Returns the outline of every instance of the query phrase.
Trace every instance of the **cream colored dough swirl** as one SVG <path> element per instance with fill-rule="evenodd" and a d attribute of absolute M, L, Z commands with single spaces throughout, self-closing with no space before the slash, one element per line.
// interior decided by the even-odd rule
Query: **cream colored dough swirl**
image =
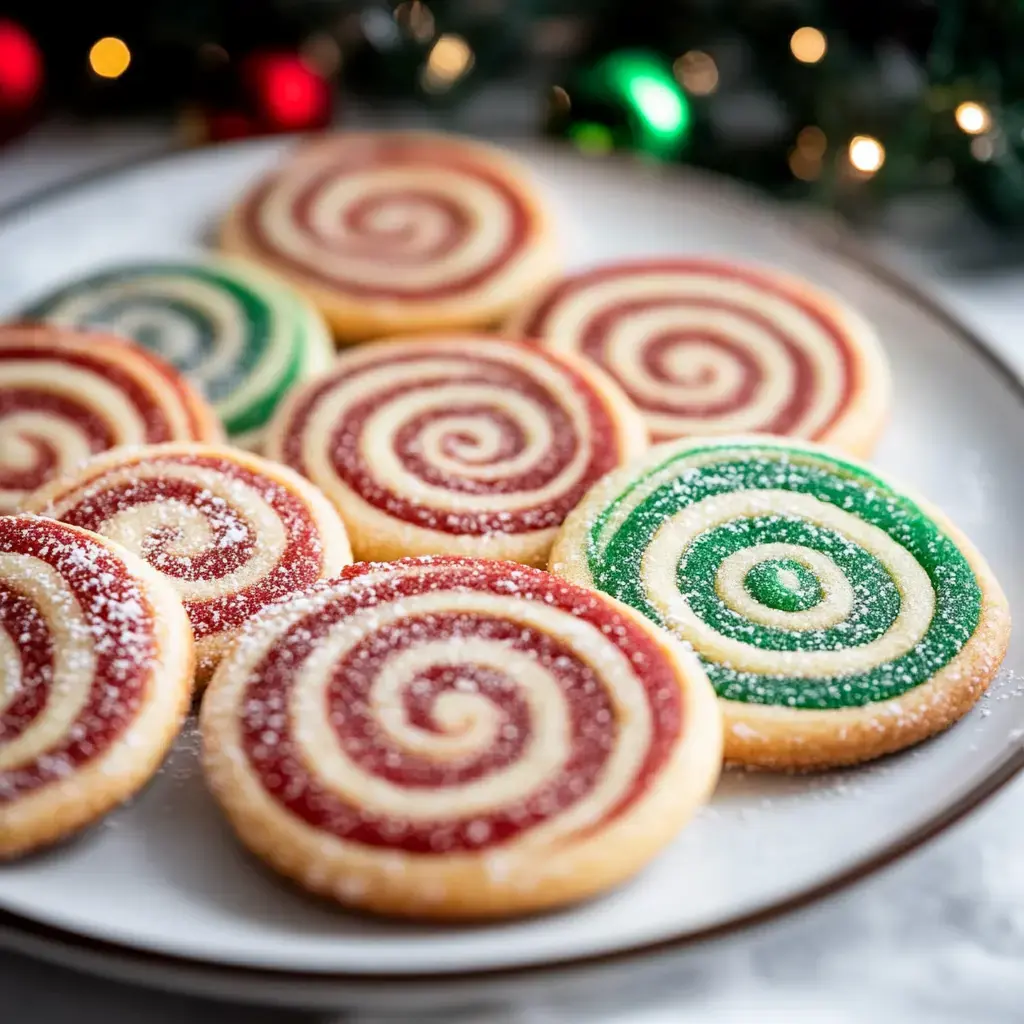
<path fill-rule="evenodd" d="M 36 516 L 0 516 L 0 861 L 43 846 L 91 822 L 137 790 L 154 772 L 181 724 L 191 691 L 194 655 L 186 617 L 172 590 L 143 562 L 124 549 L 92 533 Z"/>
<path fill-rule="evenodd" d="M 70 282 L 42 298 L 24 312 L 25 317 L 73 327 L 103 328 L 130 339 L 166 360 L 198 387 L 212 404 L 236 443 L 253 443 L 279 400 L 295 381 L 326 368 L 334 350 L 325 325 L 308 302 L 275 278 L 240 260 L 213 260 L 126 264 L 105 269 Z"/>
<path fill-rule="evenodd" d="M 501 562 L 440 558 L 354 566 L 347 576 L 255 621 L 214 679 L 203 709 L 205 760 L 210 782 L 245 840 L 290 874 L 308 856 L 299 880 L 346 902 L 410 912 L 445 912 L 445 904 L 473 913 L 474 886 L 484 912 L 562 901 L 545 891 L 556 881 L 568 898 L 595 885 L 592 875 L 624 870 L 614 861 L 635 856 L 691 807 L 717 770 L 717 727 L 710 690 L 695 663 L 638 617 L 536 570 Z M 633 835 L 638 847 L 625 853 L 614 841 L 602 868 L 597 851 L 607 835 Z"/>
<path fill-rule="evenodd" d="M 47 513 L 60 520 L 83 502 L 98 510 L 99 488 L 118 495 L 116 502 L 105 503 L 104 511 L 90 518 L 89 528 L 125 546 L 158 569 L 174 575 L 180 598 L 188 603 L 205 602 L 239 593 L 264 578 L 283 556 L 287 540 L 279 513 L 269 504 L 263 491 L 249 480 L 230 477 L 219 467 L 165 460 L 148 463 L 133 458 L 129 465 L 103 473 L 101 485 L 94 478 L 74 490 L 66 490 L 47 507 Z M 206 578 L 196 573 L 176 574 L 175 567 L 193 562 L 220 549 L 221 555 L 252 536 L 257 542 L 246 545 L 238 565 L 226 572 Z M 174 497 L 176 481 L 184 498 Z"/>
<path fill-rule="evenodd" d="M 258 215 L 263 232 L 273 239 L 282 256 L 331 279 L 340 289 L 377 289 L 383 285 L 395 294 L 428 292 L 471 277 L 501 257 L 512 237 L 514 213 L 505 197 L 467 168 L 447 167 L 437 170 L 415 164 L 395 169 L 381 168 L 318 184 L 323 169 L 313 163 L 279 180 L 279 186 L 269 193 Z M 308 190 L 317 190 L 309 206 L 309 221 L 303 224 L 295 218 L 295 208 Z M 473 231 L 458 231 L 460 224 L 472 225 Z"/>
<path fill-rule="evenodd" d="M 271 427 L 267 443 L 268 454 L 295 468 L 323 489 L 349 524 L 358 555 L 377 559 L 436 552 L 494 553 L 530 561 L 542 560 L 557 526 L 593 481 L 645 447 L 645 431 L 639 417 L 611 382 L 581 361 L 548 356 L 524 345 L 473 334 L 378 342 L 344 353 L 329 374 L 292 395 Z"/>
<path fill-rule="evenodd" d="M 585 271 L 556 283 L 513 317 L 512 330 L 552 351 L 577 353 L 591 359 L 614 377 L 644 414 L 654 440 L 761 431 L 812 439 L 826 439 L 859 450 L 873 434 L 886 402 L 888 379 L 885 360 L 868 324 L 803 282 L 761 269 L 699 259 L 626 262 Z"/>
<path fill-rule="evenodd" d="M 240 626 L 262 606 L 297 592 L 342 568 L 351 558 L 344 527 L 323 496 L 291 471 L 237 450 L 196 445 L 160 445 L 110 453 L 86 463 L 79 471 L 34 494 L 28 501 L 30 509 L 96 532 L 140 556 L 169 580 L 184 603 L 199 644 L 201 670 L 217 657 Z"/>
<path fill-rule="evenodd" d="M 767 490 L 707 498 L 663 522 L 642 557 L 642 576 L 646 599 L 668 625 L 710 660 L 728 664 L 733 671 L 794 676 L 848 675 L 890 662 L 911 651 L 928 631 L 936 600 L 928 575 L 910 553 L 882 530 L 811 495 Z M 678 584 L 677 571 L 686 551 L 699 535 L 739 519 L 752 519 L 759 516 L 789 518 L 841 534 L 877 559 L 899 590 L 900 610 L 883 634 L 871 642 L 845 648 L 817 650 L 767 650 L 757 644 L 725 636 L 695 614 Z M 853 588 L 840 567 L 825 554 L 802 545 L 767 543 L 748 546 L 724 559 L 716 575 L 717 594 L 727 609 L 769 627 L 800 631 L 833 629 L 844 622 L 853 608 Z M 820 601 L 808 610 L 794 612 L 761 604 L 743 584 L 754 566 L 791 560 L 812 570 L 823 593 Z M 793 584 L 783 576 L 779 585 Z"/>
<path fill-rule="evenodd" d="M 595 629 L 580 630 L 572 616 L 511 598 L 475 594 L 432 593 L 409 598 L 395 608 L 373 608 L 353 616 L 328 633 L 297 680 L 290 711 L 295 724 L 297 746 L 309 763 L 314 763 L 328 787 L 372 814 L 441 824 L 471 815 L 484 815 L 525 800 L 572 758 L 569 711 L 554 674 L 531 654 L 513 649 L 504 641 L 469 637 L 458 642 L 458 662 L 502 675 L 526 703 L 531 736 L 519 760 L 479 780 L 432 791 L 405 787 L 369 774 L 346 756 L 322 712 L 333 665 L 347 657 L 369 629 L 386 632 L 398 619 L 463 614 L 497 618 L 573 641 L 574 654 L 602 667 L 601 685 L 608 691 L 614 718 L 629 717 L 629 728 L 620 733 L 596 788 L 569 813 L 556 817 L 549 826 L 524 833 L 521 843 L 545 843 L 592 825 L 610 812 L 628 793 L 651 739 L 651 716 L 643 691 L 624 656 Z M 494 745 L 502 711 L 470 684 L 446 692 L 436 708 L 438 726 L 447 723 L 451 732 L 434 733 L 410 724 L 404 712 L 404 693 L 433 668 L 452 666 L 453 642 L 442 640 L 402 651 L 383 661 L 369 697 L 371 712 L 394 745 L 406 752 L 440 762 L 482 755 Z"/>
<path fill-rule="evenodd" d="M 28 493 L 54 477 L 70 471 L 89 456 L 111 448 L 154 441 L 218 439 L 221 431 L 212 411 L 169 365 L 133 346 L 105 334 L 48 327 L 7 326 L 0 329 L 0 512 L 17 511 Z"/>
<path fill-rule="evenodd" d="M 348 133 L 303 146 L 243 198 L 226 219 L 222 234 L 224 248 L 273 269 L 306 290 L 326 314 L 341 340 L 358 340 L 401 330 L 493 324 L 555 269 L 550 216 L 534 192 L 527 173 L 493 147 L 463 139 L 422 133 Z"/>
<path fill-rule="evenodd" d="M 33 556 L 7 552 L 0 555 L 0 577 L 32 602 L 41 613 L 47 632 L 56 637 L 45 714 L 36 717 L 12 742 L 0 743 L 0 772 L 34 761 L 62 739 L 83 710 L 93 684 L 95 669 L 94 643 L 80 606 L 66 586 L 60 573 L 46 562 Z M 2 655 L 3 687 L 0 691 L 0 716 L 9 711 L 17 698 L 24 695 L 29 682 L 23 678 L 20 653 L 21 639 L 0 628 L 0 651 Z"/>

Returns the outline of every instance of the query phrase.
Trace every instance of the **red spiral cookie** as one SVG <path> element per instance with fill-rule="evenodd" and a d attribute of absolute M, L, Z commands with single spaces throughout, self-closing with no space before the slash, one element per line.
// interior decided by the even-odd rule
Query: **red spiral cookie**
<path fill-rule="evenodd" d="M 513 317 L 510 332 L 540 341 L 549 351 L 582 353 L 613 376 L 644 414 L 654 442 L 693 435 L 765 432 L 817 440 L 862 455 L 871 450 L 886 416 L 890 389 L 887 362 L 870 325 L 805 282 L 767 270 L 708 259 L 682 258 L 622 262 L 584 271 L 556 283 Z"/>
<path fill-rule="evenodd" d="M 211 681 L 201 712 L 204 766 L 210 786 L 244 843 L 278 870 L 312 890 L 351 905 L 389 914 L 437 917 L 497 916 L 575 901 L 620 882 L 638 870 L 674 836 L 712 789 L 719 773 L 722 724 L 712 689 L 694 656 L 647 620 L 603 596 L 517 564 L 458 558 L 423 558 L 384 564 L 359 563 L 300 600 L 269 610 L 252 623 Z"/>
<path fill-rule="evenodd" d="M 168 444 L 109 452 L 90 461 L 73 474 L 59 479 L 26 499 L 26 508 L 93 531 L 115 541 L 144 559 L 173 585 L 185 607 L 196 639 L 198 678 L 204 680 L 235 637 L 240 626 L 267 605 L 297 593 L 336 573 L 352 559 L 344 525 L 321 492 L 289 469 L 237 449 L 189 444 Z"/>
<path fill-rule="evenodd" d="M 137 791 L 157 768 L 183 721 L 191 691 L 193 650 L 187 619 L 173 590 L 152 569 L 119 546 L 86 531 L 47 519 L 21 515 L 0 517 L 0 859 L 13 857 L 61 838 L 90 823 Z"/>
<path fill-rule="evenodd" d="M 557 270 L 549 216 L 535 193 L 526 172 L 495 147 L 454 137 L 423 133 L 346 133 L 305 146 L 262 181 L 229 213 L 222 230 L 222 247 L 260 263 L 286 277 L 310 295 L 343 341 L 418 329 L 485 325 L 503 318 L 515 304 Z"/>
<path fill-rule="evenodd" d="M 642 420 L 613 383 L 582 360 L 550 356 L 527 346 L 484 335 L 449 335 L 375 342 L 343 352 L 328 374 L 293 392 L 280 408 L 265 437 L 267 454 L 292 466 L 323 489 L 345 519 L 357 558 L 386 560 L 416 554 L 468 554 L 542 564 L 561 522 L 595 480 L 647 447 Z"/>
<path fill-rule="evenodd" d="M 26 494 L 58 475 L 70 470 L 95 453 L 123 445 L 179 440 L 218 440 L 222 435 L 219 419 L 202 398 L 165 362 L 141 348 L 109 335 L 48 326 L 0 325 L 0 513 L 18 511 Z"/>

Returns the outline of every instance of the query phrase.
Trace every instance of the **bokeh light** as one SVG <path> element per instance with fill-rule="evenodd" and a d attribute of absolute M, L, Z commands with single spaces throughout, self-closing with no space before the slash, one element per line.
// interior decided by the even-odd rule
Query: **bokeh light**
<path fill-rule="evenodd" d="M 965 133 L 976 135 L 987 131 L 991 126 L 991 116 L 987 108 L 978 103 L 968 101 L 958 105 L 955 111 L 955 117 L 957 124 Z"/>
<path fill-rule="evenodd" d="M 676 79 L 688 92 L 694 95 L 708 95 L 715 91 L 719 82 L 719 73 L 717 65 L 711 55 L 703 51 L 693 50 L 682 54 L 673 64 L 673 72 Z"/>
<path fill-rule="evenodd" d="M 131 62 L 131 53 L 126 43 L 120 38 L 110 36 L 99 39 L 94 43 L 89 52 L 89 64 L 94 73 L 103 78 L 115 79 L 124 74 Z"/>
<path fill-rule="evenodd" d="M 439 37 L 431 49 L 421 75 L 421 82 L 425 90 L 432 92 L 441 92 L 448 89 L 471 69 L 475 60 L 472 49 L 463 37 L 455 34 L 445 34 Z"/>
<path fill-rule="evenodd" d="M 802 63 L 811 64 L 818 63 L 825 55 L 827 51 L 827 40 L 823 32 L 816 28 L 809 26 L 805 26 L 795 30 L 790 39 L 790 48 L 794 57 Z"/>
<path fill-rule="evenodd" d="M 869 136 L 859 135 L 851 139 L 848 150 L 849 161 L 855 169 L 865 174 L 874 174 L 881 168 L 885 160 L 885 149 L 877 139 Z"/>

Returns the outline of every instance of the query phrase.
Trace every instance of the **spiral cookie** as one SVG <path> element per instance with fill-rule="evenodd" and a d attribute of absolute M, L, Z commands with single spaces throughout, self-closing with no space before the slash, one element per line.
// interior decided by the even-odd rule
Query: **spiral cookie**
<path fill-rule="evenodd" d="M 168 364 L 138 347 L 107 335 L 52 327 L 0 326 L 0 514 L 16 511 L 28 493 L 62 472 L 67 472 L 94 453 L 123 445 L 174 440 L 218 440 L 222 433 L 214 412 Z"/>
<path fill-rule="evenodd" d="M 347 133 L 305 146 L 260 183 L 229 214 L 222 229 L 222 246 L 284 275 L 309 294 L 343 341 L 411 330 L 458 326 L 483 326 L 503 318 L 515 304 L 557 270 L 550 221 L 525 172 L 494 147 L 449 136 L 420 133 Z"/>
<path fill-rule="evenodd" d="M 196 641 L 198 678 L 204 681 L 242 624 L 268 604 L 297 593 L 334 574 L 352 560 L 344 525 L 318 489 L 286 468 L 236 449 L 173 443 L 111 452 L 91 460 L 72 475 L 61 478 L 27 498 L 26 508 L 103 535 L 145 559 L 173 585 L 186 609 Z"/>
<path fill-rule="evenodd" d="M 543 565 L 559 524 L 595 480 L 647 447 L 642 421 L 612 382 L 579 359 L 552 357 L 519 344 L 483 335 L 451 335 L 382 341 L 343 352 L 329 374 L 290 394 L 266 434 L 267 454 L 294 467 L 326 492 L 346 521 L 357 558 L 386 560 L 414 554 L 471 554 Z"/>
<path fill-rule="evenodd" d="M 145 564 L 115 544 L 80 529 L 49 520 L 20 515 L 0 517 L 0 859 L 10 858 L 64 837 L 89 824 L 136 792 L 156 770 L 186 715 L 191 688 L 193 650 L 187 619 L 173 590 Z"/>
<path fill-rule="evenodd" d="M 687 436 L 763 432 L 812 439 L 861 455 L 869 453 L 884 421 L 890 392 L 887 363 L 870 326 L 806 283 L 762 269 L 704 259 L 667 259 L 618 263 L 579 273 L 555 284 L 513 319 L 511 333 L 538 339 L 551 351 L 583 354 L 610 373 L 644 414 L 655 442 Z"/>
<path fill-rule="evenodd" d="M 713 692 L 696 659 L 646 620 L 596 594 L 519 564 L 441 557 L 355 565 L 339 578 L 255 619 L 212 680 L 200 713 L 207 781 L 245 844 L 281 872 L 346 904 L 391 914 L 440 917 L 492 916 L 528 911 L 580 899 L 622 881 L 646 863 L 672 838 L 714 786 L 721 760 L 721 723 Z"/>
<path fill-rule="evenodd" d="M 714 442 L 677 442 L 656 447 L 643 459 L 601 481 L 568 519 L 551 553 L 551 571 L 619 598 L 690 643 L 700 656 L 726 709 L 726 758 L 751 766 L 808 768 L 857 762 L 908 746 L 950 725 L 972 706 L 995 674 L 1006 651 L 1010 626 L 1006 598 L 979 553 L 939 512 L 905 495 L 861 465 L 834 458 L 815 446 L 749 438 Z"/>
<path fill-rule="evenodd" d="M 322 318 L 301 296 L 273 278 L 232 260 L 206 263 L 181 262 L 142 263 L 109 269 L 76 281 L 39 301 L 25 315 L 69 326 L 100 328 L 131 338 L 170 362 L 207 396 L 235 440 L 253 441 L 282 396 L 296 381 L 327 368 L 334 354 L 333 344 Z"/>

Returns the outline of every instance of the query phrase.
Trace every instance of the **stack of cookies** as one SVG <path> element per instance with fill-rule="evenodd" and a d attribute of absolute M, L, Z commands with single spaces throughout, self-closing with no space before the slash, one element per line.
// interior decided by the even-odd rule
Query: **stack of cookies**
<path fill-rule="evenodd" d="M 220 256 L 106 267 L 37 299 L 0 333 L 0 858 L 15 857 L 81 830 L 137 791 L 154 774 L 196 700 L 206 780 L 242 842 L 282 874 L 347 906 L 423 918 L 495 917 L 567 904 L 623 882 L 671 842 L 713 791 L 723 763 L 770 770 L 815 770 L 865 761 L 919 742 L 957 721 L 987 688 L 1005 653 L 1011 624 L 1003 592 L 975 548 L 939 511 L 864 464 L 883 428 L 891 392 L 887 359 L 869 323 L 814 286 L 771 269 L 691 256 L 610 263 L 562 276 L 553 218 L 527 171 L 493 146 L 429 133 L 348 133 L 303 144 L 224 214 Z"/>

